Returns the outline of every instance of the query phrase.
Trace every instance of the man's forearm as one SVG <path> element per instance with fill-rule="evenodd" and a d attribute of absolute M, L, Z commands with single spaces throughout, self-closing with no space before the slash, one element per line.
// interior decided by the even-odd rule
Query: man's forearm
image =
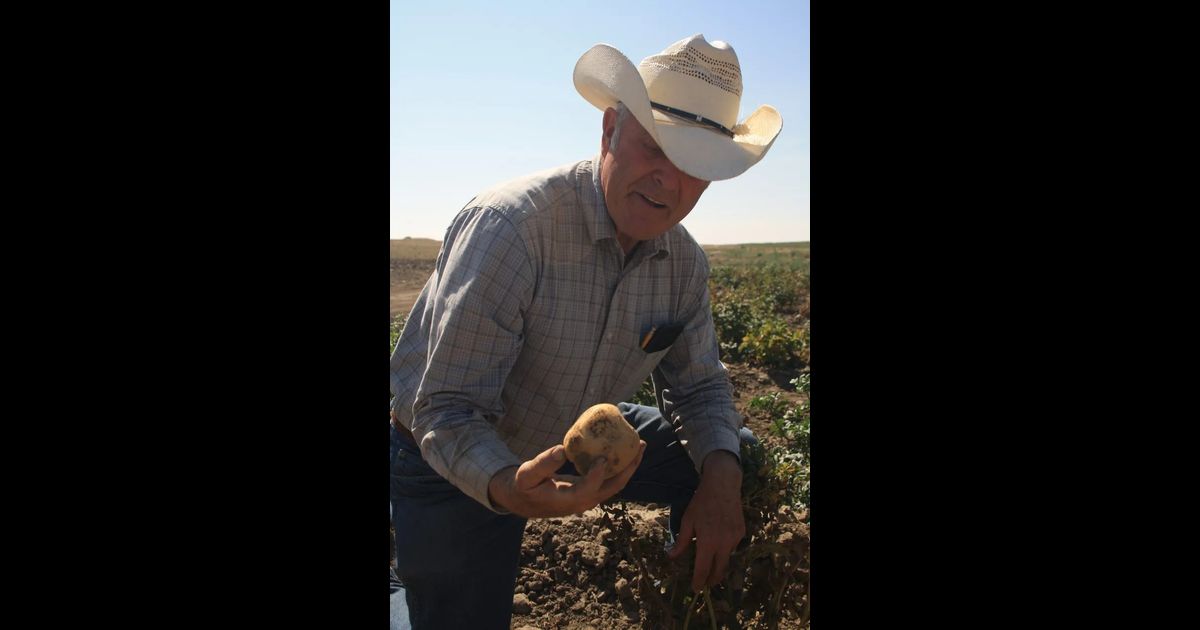
<path fill-rule="evenodd" d="M 470 411 L 456 409 L 442 412 L 418 412 L 414 422 L 413 433 L 425 461 L 440 475 L 464 492 L 490 509 L 503 513 L 504 508 L 497 507 L 490 501 L 491 481 L 497 472 L 520 464 L 520 460 L 499 437 L 492 426 Z M 463 422 L 462 415 L 470 418 Z"/>
<path fill-rule="evenodd" d="M 715 472 L 726 472 L 731 464 L 737 470 L 739 475 L 741 474 L 740 458 L 732 452 L 724 449 L 713 450 L 707 455 L 706 455 L 701 467 L 702 474 L 711 470 Z"/>

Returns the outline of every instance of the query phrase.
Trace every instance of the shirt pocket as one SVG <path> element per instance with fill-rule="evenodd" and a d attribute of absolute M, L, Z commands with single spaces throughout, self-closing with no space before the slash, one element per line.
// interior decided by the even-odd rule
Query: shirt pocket
<path fill-rule="evenodd" d="M 628 401 L 640 388 L 642 384 L 649 376 L 668 351 L 670 347 L 651 353 L 647 353 L 638 346 L 628 353 L 629 358 L 625 361 L 615 389 L 615 399 L 622 401 Z"/>

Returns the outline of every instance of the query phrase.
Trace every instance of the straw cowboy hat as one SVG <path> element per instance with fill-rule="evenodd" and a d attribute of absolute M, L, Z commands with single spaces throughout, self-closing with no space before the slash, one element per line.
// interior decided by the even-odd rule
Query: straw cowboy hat
<path fill-rule="evenodd" d="M 597 44 L 582 55 L 574 68 L 574 86 L 584 98 L 599 109 L 615 108 L 617 101 L 624 103 L 642 126 L 656 141 L 673 164 L 689 175 L 707 181 L 728 179 L 743 173 L 766 154 L 782 127 L 782 118 L 774 106 L 762 105 L 741 123 L 737 123 L 742 89 L 741 71 L 736 54 L 730 45 L 722 41 L 707 42 L 701 33 L 669 45 L 662 53 L 645 58 L 636 68 L 626 56 L 607 44 Z"/>

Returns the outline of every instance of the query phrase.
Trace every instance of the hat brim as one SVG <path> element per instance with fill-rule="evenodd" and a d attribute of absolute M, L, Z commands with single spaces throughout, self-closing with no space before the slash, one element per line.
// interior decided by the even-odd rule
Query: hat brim
<path fill-rule="evenodd" d="M 743 173 L 764 157 L 782 128 L 782 118 L 776 109 L 765 104 L 731 130 L 736 134 L 731 138 L 711 129 L 689 124 L 653 110 L 642 78 L 633 63 L 618 50 L 605 44 L 597 44 L 582 55 L 574 68 L 574 85 L 583 98 L 602 111 L 616 106 L 618 101 L 624 103 L 631 113 L 655 140 L 674 165 L 687 174 L 706 181 L 729 179 Z"/>

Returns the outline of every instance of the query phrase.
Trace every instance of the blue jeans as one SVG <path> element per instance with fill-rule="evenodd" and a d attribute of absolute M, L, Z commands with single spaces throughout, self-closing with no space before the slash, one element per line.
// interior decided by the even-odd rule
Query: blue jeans
<path fill-rule="evenodd" d="M 517 576 L 521 542 L 526 519 L 513 515 L 498 515 L 461 492 L 426 465 L 413 441 L 391 430 L 391 500 L 397 550 L 396 573 L 401 582 L 412 628 L 509 628 L 514 587 Z M 664 419 L 657 408 L 623 403 L 618 407 L 648 446 L 638 469 L 617 498 L 628 501 L 669 504 L 671 508 L 670 527 L 677 534 L 683 514 L 699 481 L 693 462 L 678 441 L 673 427 Z M 740 429 L 742 442 L 757 441 L 748 429 Z M 569 461 L 559 472 L 577 474 Z"/>
<path fill-rule="evenodd" d="M 391 625 L 391 630 L 411 630 L 406 598 L 406 593 L 402 585 L 399 581 L 393 570 L 390 574 L 391 602 L 390 609 Z"/>

